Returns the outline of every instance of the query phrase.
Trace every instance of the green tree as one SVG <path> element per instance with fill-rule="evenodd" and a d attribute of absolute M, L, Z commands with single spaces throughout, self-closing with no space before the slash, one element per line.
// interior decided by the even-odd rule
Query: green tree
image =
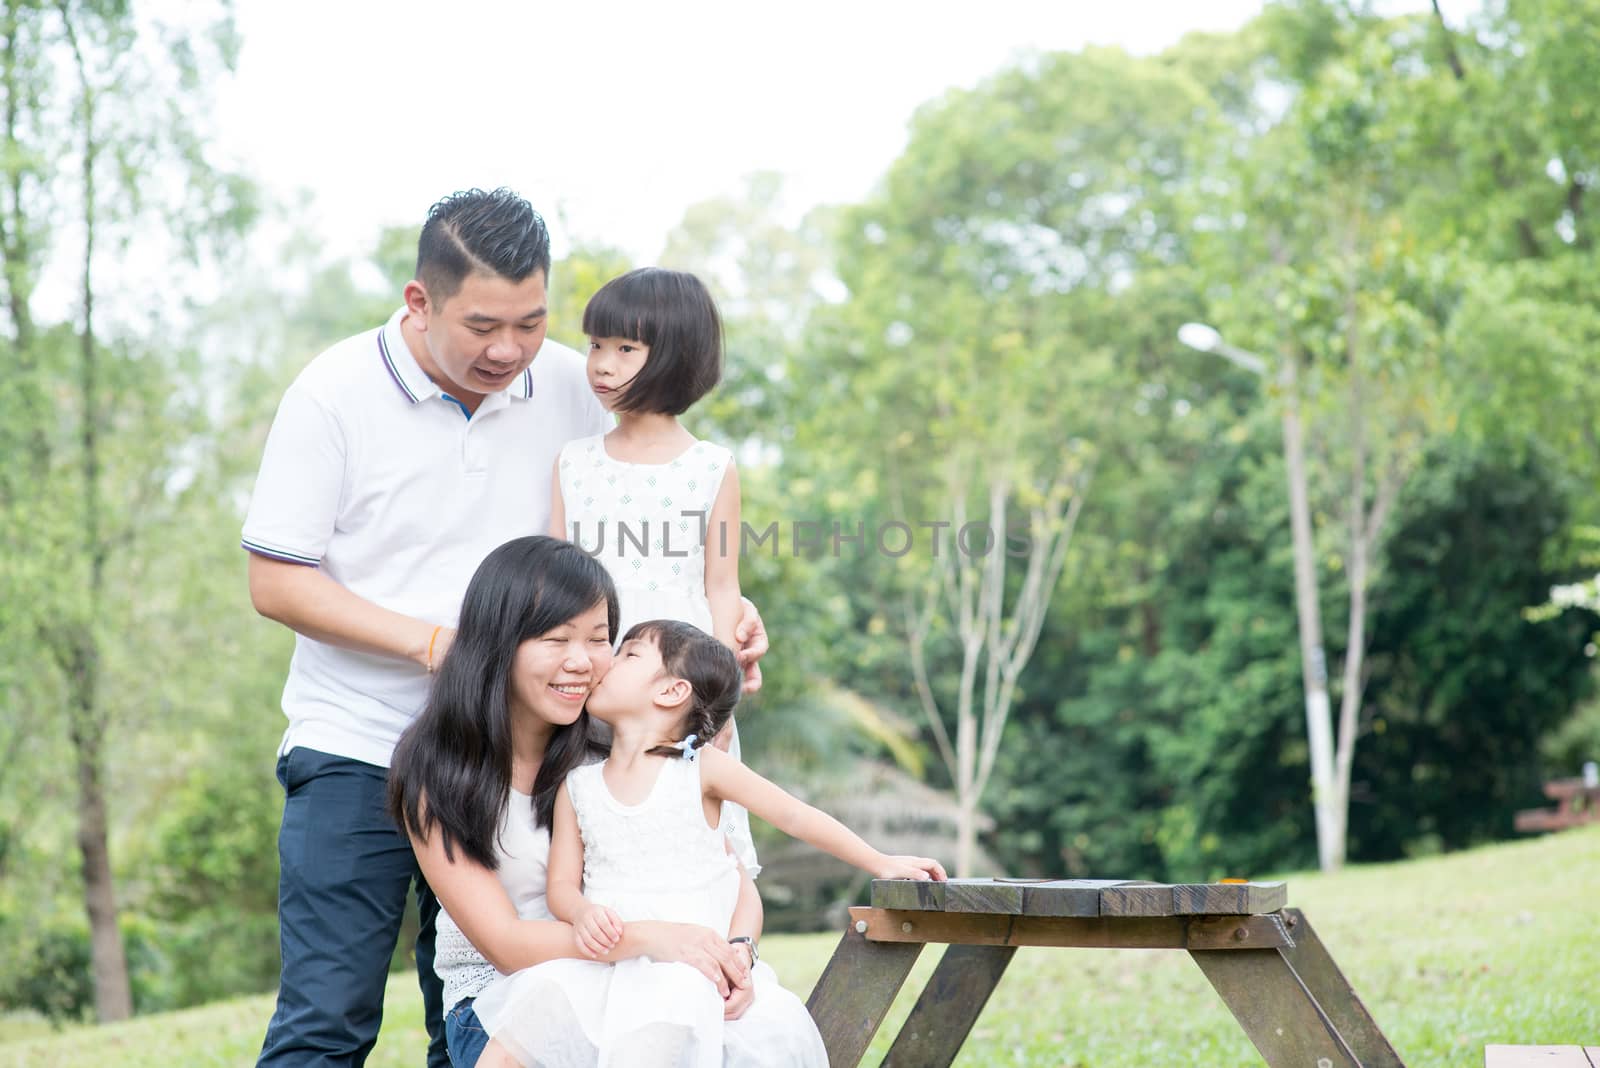
<path fill-rule="evenodd" d="M 180 476 L 201 400 L 185 385 L 195 374 L 186 352 L 166 341 L 150 345 L 107 323 L 105 271 L 113 256 L 157 224 L 189 248 L 236 225 L 248 212 L 248 188 L 208 166 L 198 140 L 201 104 L 193 87 L 232 62 L 231 26 L 224 15 L 201 26 L 168 27 L 138 20 L 126 4 L 7 3 L 0 19 L 5 38 L 3 175 L 0 226 L 10 347 L 17 358 L 16 395 L 0 417 L 8 453 L 28 458 L 0 487 L 5 507 L 5 591 L 18 661 L 52 669 L 57 681 L 22 686 L 31 730 L 52 722 L 39 701 L 60 697 L 77 785 L 76 833 L 91 940 L 96 1012 L 103 1021 L 125 1017 L 133 1010 L 111 859 L 105 783 L 107 730 L 127 708 L 128 636 L 149 622 L 130 582 L 142 565 L 141 544 L 173 516 L 168 480 Z M 78 302 L 71 323 L 42 325 L 33 304 L 52 252 L 76 264 Z"/>
<path fill-rule="evenodd" d="M 850 300 L 815 318 L 803 364 L 810 417 L 798 442 L 840 499 L 866 509 L 870 529 L 905 523 L 923 542 L 896 562 L 877 556 L 873 592 L 890 607 L 879 614 L 904 635 L 912 685 L 892 694 L 920 708 L 964 815 L 959 869 L 970 863 L 978 805 L 993 775 L 1009 715 L 1071 551 L 1093 471 L 1132 444 L 1147 424 L 1123 419 L 1146 387 L 1125 330 L 1139 280 L 1172 267 L 1183 253 L 1175 234 L 1193 127 L 1211 121 L 1206 99 L 1191 79 L 1165 65 L 1104 50 L 1044 57 L 924 108 L 879 195 L 845 216 L 837 259 Z"/>
<path fill-rule="evenodd" d="M 1460 849 L 1511 834 L 1514 810 L 1540 804 L 1540 783 L 1551 773 L 1574 774 L 1578 765 L 1550 768 L 1540 756 L 1541 740 L 1563 724 L 1593 687 L 1587 650 L 1600 617 L 1588 611 L 1571 611 L 1540 619 L 1527 612 L 1564 578 L 1572 492 L 1538 450 L 1508 449 L 1504 443 L 1440 442 L 1431 451 L 1400 504 L 1386 554 L 1386 594 L 1373 617 L 1371 690 L 1374 731 L 1382 745 L 1362 755 L 1356 774 L 1363 798 L 1352 810 L 1352 847 L 1365 859 L 1386 859 L 1437 848 Z"/>
<path fill-rule="evenodd" d="M 1536 0 L 1507 0 L 1485 5 L 1463 27 L 1452 26 L 1439 14 L 1434 33 L 1454 76 L 1438 90 L 1428 144 L 1449 180 L 1424 183 L 1414 195 L 1414 211 L 1445 240 L 1468 245 L 1476 262 L 1450 324 L 1447 349 L 1452 403 L 1466 431 L 1504 443 L 1506 426 L 1528 429 L 1523 441 L 1541 441 L 1589 487 L 1600 485 L 1600 443 L 1592 414 L 1600 402 L 1595 371 L 1600 322 L 1592 281 L 1599 269 L 1592 190 L 1600 179 L 1600 161 L 1592 135 L 1596 107 L 1587 72 L 1600 62 L 1600 44 L 1587 29 L 1600 14 L 1595 0 L 1559 4 Z M 1575 502 L 1578 520 L 1594 522 L 1596 496 L 1592 492 Z"/>
<path fill-rule="evenodd" d="M 1277 386 L 1271 401 L 1282 411 L 1290 490 L 1297 500 L 1293 537 L 1313 804 L 1320 865 L 1327 871 L 1342 865 L 1346 850 L 1350 784 L 1357 739 L 1365 732 L 1366 638 L 1384 536 L 1397 497 L 1418 462 L 1428 435 L 1444 427 L 1444 340 L 1461 286 L 1459 259 L 1433 242 L 1413 213 L 1413 189 L 1441 176 L 1427 146 L 1433 133 L 1419 99 L 1432 101 L 1454 75 L 1436 53 L 1431 24 L 1420 16 L 1384 20 L 1334 4 L 1309 3 L 1272 8 L 1262 19 L 1262 41 L 1281 61 L 1264 73 L 1289 93 L 1281 113 L 1260 115 L 1264 131 L 1234 163 L 1219 170 L 1221 195 L 1199 205 L 1209 218 L 1232 221 L 1211 230 L 1196 249 L 1208 273 L 1235 279 L 1210 298 L 1210 315 L 1232 341 L 1271 355 L 1252 358 Z M 1333 563 L 1346 595 L 1344 653 L 1335 687 L 1327 684 L 1316 556 Z M 1336 724 L 1327 705 L 1330 688 L 1339 701 Z M 1301 464 L 1300 428 L 1311 447 Z M 1312 524 L 1316 512 L 1334 521 Z"/>

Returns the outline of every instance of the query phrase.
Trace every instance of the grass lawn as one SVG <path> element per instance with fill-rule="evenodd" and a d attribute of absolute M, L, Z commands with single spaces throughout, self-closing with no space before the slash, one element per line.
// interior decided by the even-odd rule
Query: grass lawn
<path fill-rule="evenodd" d="M 1600 1044 L 1600 893 L 1600 827 L 1405 863 L 1355 868 L 1330 877 L 1308 874 L 1288 876 L 1289 904 L 1303 909 L 1409 1068 L 1481 1065 L 1485 1043 Z M 960 1066 L 1048 1066 L 1247 1065 L 1261 1062 L 1193 963 L 1176 951 L 1020 950 L 958 1060 Z M 142 1018 L 118 1025 L 39 1034 L 39 1026 L 0 1018 L 0 1068 L 113 1065 L 133 1068 L 251 1065 L 273 1002 L 268 995 Z M 425 1040 L 414 977 L 397 974 L 389 986 L 385 1027 L 369 1066 L 419 1068 Z M 830 956 L 836 935 L 773 936 L 763 942 L 763 955 L 792 990 L 808 991 Z M 929 948 L 865 1063 L 876 1064 L 915 997 L 911 992 L 937 961 L 937 948 Z"/>

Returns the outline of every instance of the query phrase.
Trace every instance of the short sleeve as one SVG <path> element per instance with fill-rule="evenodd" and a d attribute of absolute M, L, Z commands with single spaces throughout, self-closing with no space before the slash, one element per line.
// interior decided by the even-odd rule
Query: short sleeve
<path fill-rule="evenodd" d="M 346 465 L 346 438 L 336 416 L 297 383 L 287 390 L 271 426 L 240 542 L 249 551 L 278 560 L 315 566 L 321 562 L 334 530 L 344 488 Z"/>

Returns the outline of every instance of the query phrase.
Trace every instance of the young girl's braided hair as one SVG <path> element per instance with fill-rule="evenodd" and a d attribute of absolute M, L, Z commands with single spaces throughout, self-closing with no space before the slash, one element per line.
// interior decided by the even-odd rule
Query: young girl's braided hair
<path fill-rule="evenodd" d="M 653 754 L 692 757 L 699 748 L 710 742 L 728 722 L 739 700 L 742 689 L 742 671 L 733 652 L 713 636 L 688 623 L 671 620 L 651 620 L 631 627 L 623 640 L 652 639 L 659 649 L 665 672 L 688 682 L 692 692 L 689 709 L 684 720 L 684 739 L 694 739 L 687 745 L 657 746 L 648 751 Z"/>

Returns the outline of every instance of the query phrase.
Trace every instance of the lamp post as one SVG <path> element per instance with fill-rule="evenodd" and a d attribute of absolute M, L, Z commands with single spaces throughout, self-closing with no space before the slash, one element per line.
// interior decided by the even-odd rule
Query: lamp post
<path fill-rule="evenodd" d="M 1282 428 L 1289 495 L 1300 651 L 1319 863 L 1324 872 L 1336 869 L 1343 861 L 1343 805 L 1336 800 L 1333 737 L 1305 469 L 1302 425 L 1299 414 L 1296 360 L 1291 355 L 1282 361 L 1276 378 L 1283 392 Z M 1231 345 L 1211 326 L 1192 322 L 1181 325 L 1177 339 L 1189 348 L 1219 356 L 1264 378 L 1269 366 L 1262 357 Z"/>

